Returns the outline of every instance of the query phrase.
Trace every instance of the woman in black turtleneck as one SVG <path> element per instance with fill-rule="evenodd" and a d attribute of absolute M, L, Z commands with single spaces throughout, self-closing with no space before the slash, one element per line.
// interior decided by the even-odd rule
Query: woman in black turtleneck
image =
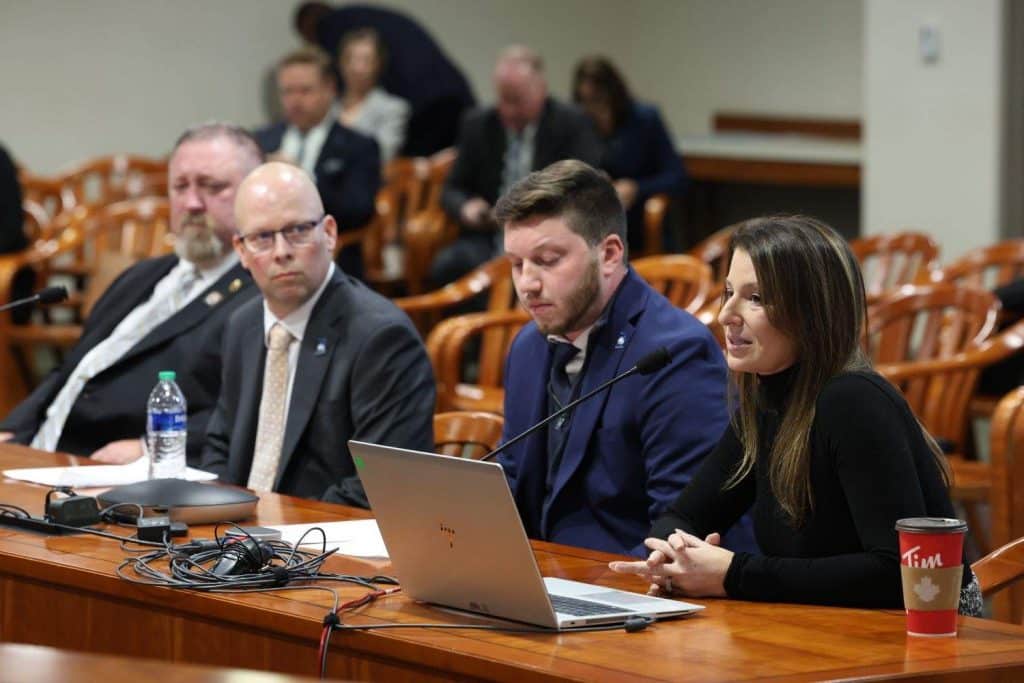
<path fill-rule="evenodd" d="M 654 525 L 646 545 L 653 550 L 647 561 L 610 563 L 613 570 L 643 575 L 655 591 L 693 596 L 726 596 L 738 599 L 870 607 L 903 607 L 896 522 L 901 517 L 954 516 L 941 452 L 916 419 L 899 392 L 872 370 L 859 345 L 866 313 L 860 268 L 843 239 L 827 226 L 811 218 L 796 216 L 750 220 L 734 232 L 731 261 L 719 320 L 726 330 L 727 356 L 738 404 L 724 437 L 677 500 Z M 718 546 L 719 535 L 751 508 L 761 554 L 733 553 Z M 965 565 L 960 612 L 980 615 L 981 599 L 976 579 Z"/>

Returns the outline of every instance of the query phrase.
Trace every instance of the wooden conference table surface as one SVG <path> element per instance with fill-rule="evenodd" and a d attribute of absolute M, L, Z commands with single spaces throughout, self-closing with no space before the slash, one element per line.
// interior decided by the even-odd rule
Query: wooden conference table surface
<path fill-rule="evenodd" d="M 902 611 L 848 609 L 701 599 L 708 609 L 691 618 L 660 622 L 640 633 L 513 634 L 487 631 L 410 629 L 334 632 L 330 644 L 328 676 L 358 680 L 639 681 L 718 681 L 760 679 L 795 681 L 834 679 L 1024 680 L 1024 627 L 963 617 L 958 638 L 924 639 L 906 637 Z M 205 594 L 132 584 L 116 577 L 115 568 L 127 555 L 115 541 L 89 536 L 40 536 L 0 526 L 0 640 L 100 653 L 316 676 L 321 623 L 333 599 L 324 591 L 288 591 L 271 594 Z M 613 574 L 605 566 L 611 555 L 536 541 L 535 549 L 542 573 L 634 590 L 643 589 L 634 579 Z M 346 623 L 429 622 L 466 623 L 475 618 L 418 604 L 398 592 L 343 618 Z M 363 511 L 271 494 L 259 501 L 258 524 L 305 523 L 366 517 Z M 21 446 L 0 445 L 0 468 L 70 464 L 73 458 L 37 452 Z M 46 488 L 0 478 L 0 502 L 16 504 L 40 515 Z M 389 568 L 339 556 L 328 561 L 324 570 L 370 575 Z M 365 589 L 331 582 L 343 600 L 358 597 Z M 212 536 L 212 528 L 192 527 L 192 538 Z"/>

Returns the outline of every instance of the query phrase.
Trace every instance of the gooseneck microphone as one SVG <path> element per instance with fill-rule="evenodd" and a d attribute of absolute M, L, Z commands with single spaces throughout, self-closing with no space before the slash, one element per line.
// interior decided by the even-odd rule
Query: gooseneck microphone
<path fill-rule="evenodd" d="M 671 356 L 665 347 L 661 347 L 640 358 L 633 367 L 605 382 L 586 394 L 567 404 L 544 419 L 483 456 L 480 460 L 485 461 L 490 460 L 501 451 L 525 438 L 558 417 L 566 413 L 579 404 L 587 400 L 618 382 L 634 374 L 648 375 L 658 371 L 667 365 L 671 361 Z"/>
<path fill-rule="evenodd" d="M 10 302 L 10 303 L 0 306 L 0 312 L 5 311 L 34 303 L 47 304 L 57 303 L 68 299 L 68 293 L 66 288 L 62 286 L 46 287 L 32 296 Z"/>

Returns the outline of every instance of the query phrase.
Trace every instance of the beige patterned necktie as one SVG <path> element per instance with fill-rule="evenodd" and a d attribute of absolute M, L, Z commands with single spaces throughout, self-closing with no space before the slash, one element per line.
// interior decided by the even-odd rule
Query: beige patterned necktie
<path fill-rule="evenodd" d="M 270 330 L 266 368 L 260 405 L 253 461 L 247 486 L 254 491 L 271 491 L 274 486 L 283 443 L 289 373 L 289 349 L 294 339 L 290 332 L 276 322 Z"/>

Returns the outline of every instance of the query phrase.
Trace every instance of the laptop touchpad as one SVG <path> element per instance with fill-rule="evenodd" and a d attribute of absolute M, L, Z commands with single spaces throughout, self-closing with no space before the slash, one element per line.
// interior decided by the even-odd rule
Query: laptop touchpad
<path fill-rule="evenodd" d="M 650 605 L 654 600 L 648 596 L 624 591 L 616 591 L 598 591 L 588 593 L 578 596 L 581 599 L 596 601 L 604 603 L 616 605 L 628 608 L 634 608 L 645 605 Z"/>

